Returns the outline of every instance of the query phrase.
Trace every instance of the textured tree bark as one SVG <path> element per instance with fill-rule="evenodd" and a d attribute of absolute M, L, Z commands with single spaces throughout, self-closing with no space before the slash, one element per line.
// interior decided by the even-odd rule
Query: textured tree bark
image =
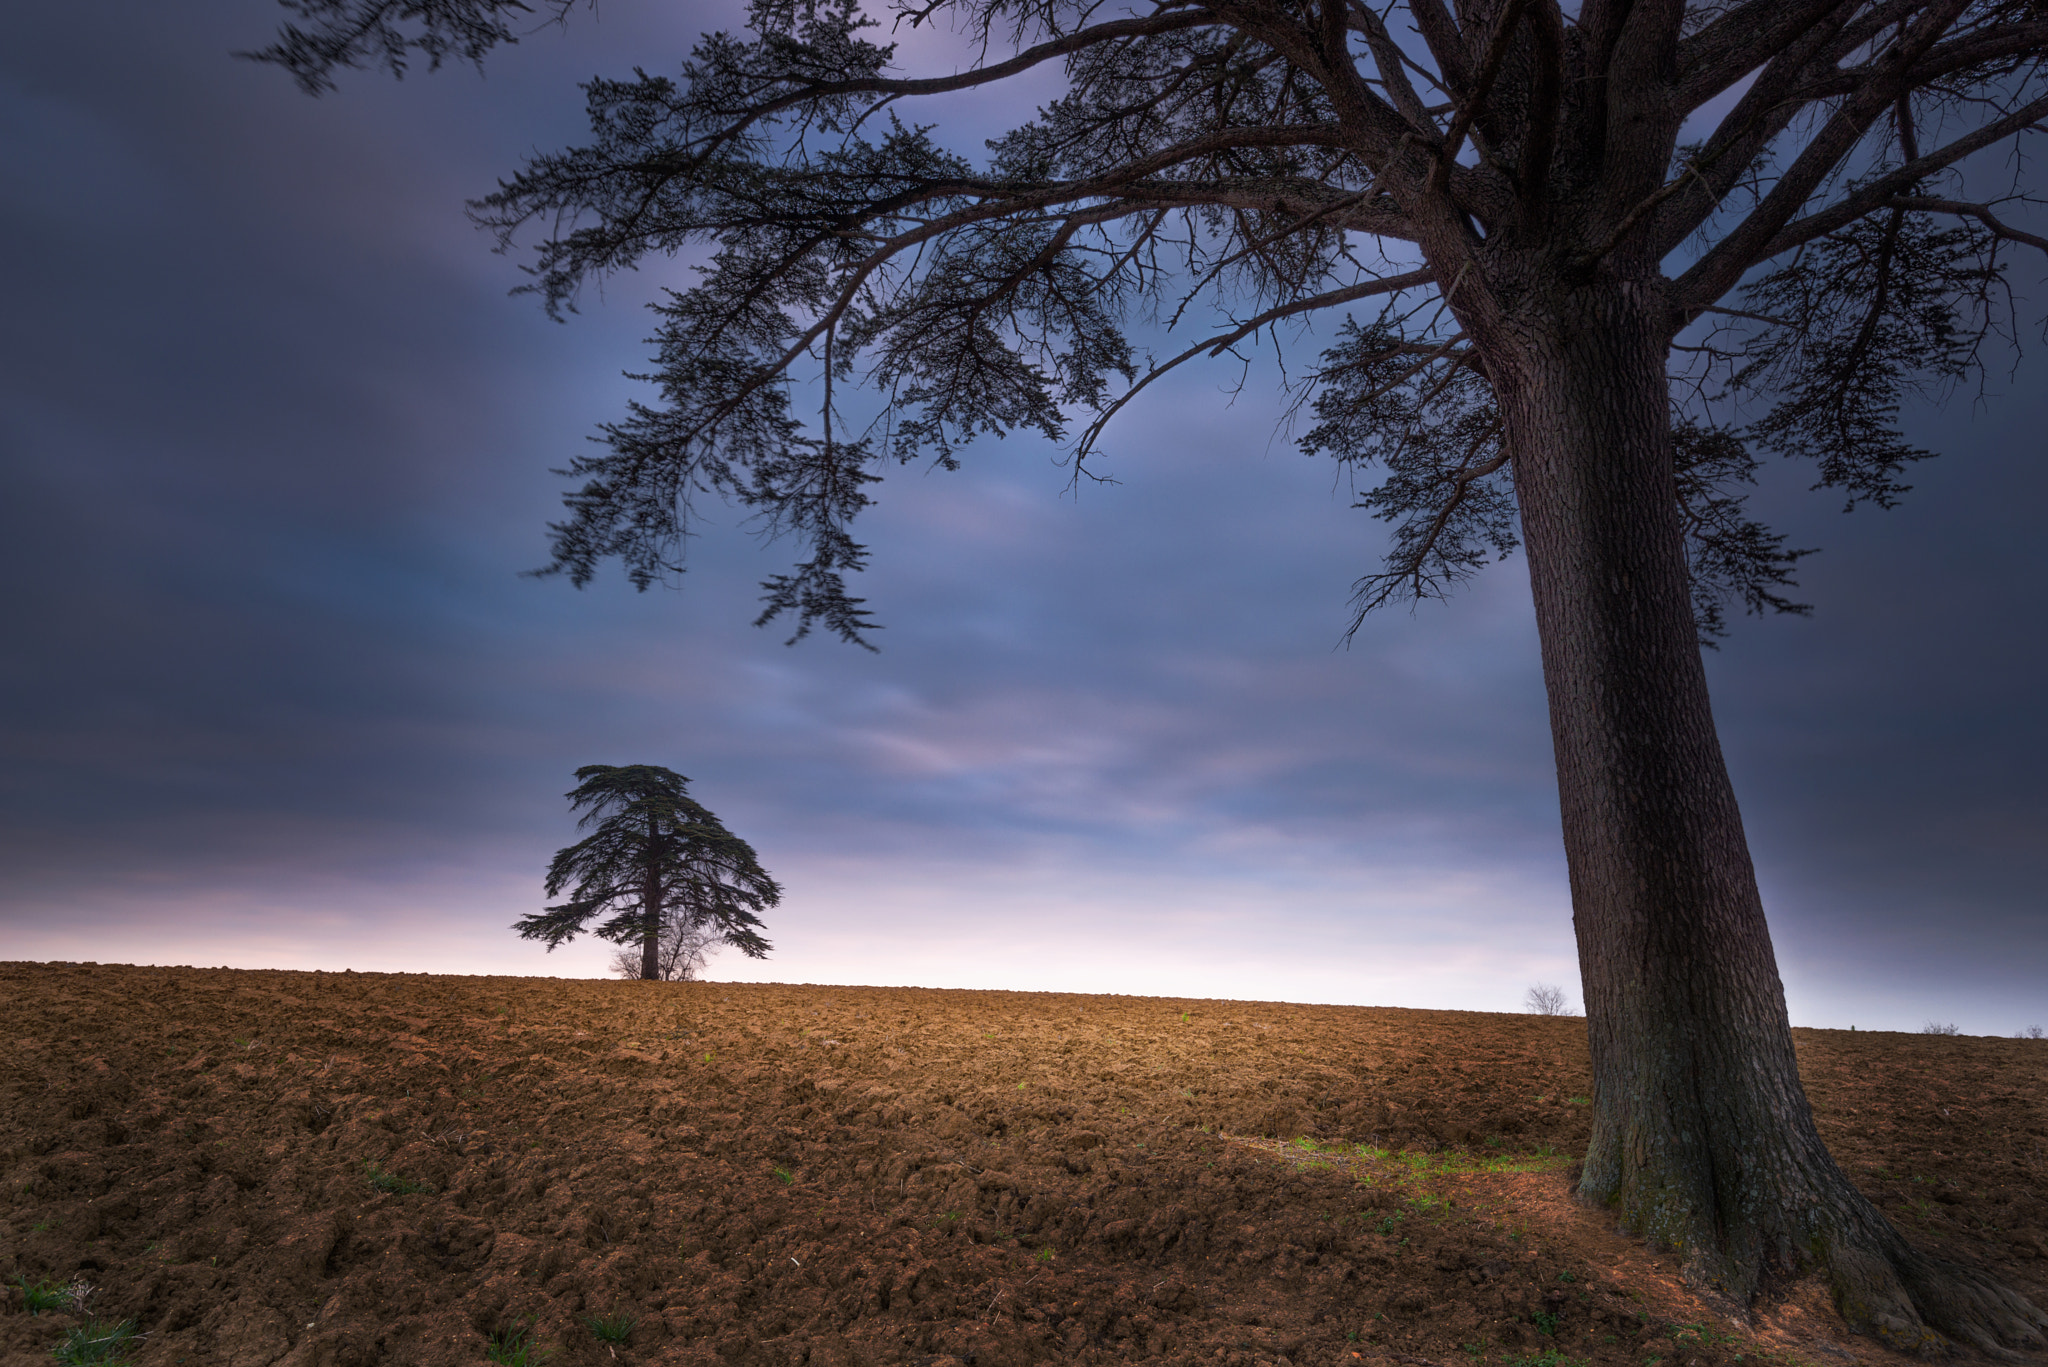
<path fill-rule="evenodd" d="M 660 859 L 661 839 L 658 820 L 650 815 L 648 822 L 648 856 L 644 879 L 642 904 L 644 916 L 642 935 L 641 979 L 651 981 L 660 979 L 659 942 L 664 892 Z"/>
<path fill-rule="evenodd" d="M 1850 1325 L 1904 1351 L 1939 1353 L 1957 1339 L 1990 1352 L 2043 1345 L 2048 1317 L 1984 1275 L 1915 1253 L 1838 1168 L 1820 1140 L 1799 1079 L 1782 989 L 1736 802 L 1713 722 L 1692 613 L 1673 479 L 1663 312 L 1650 292 L 1606 280 L 1534 302 L 1483 353 L 1503 403 L 1541 641 L 1594 1074 L 1593 1134 L 1578 1192 L 1584 1201 L 1613 1210 L 1625 1228 L 1684 1254 L 1689 1282 L 1740 1309 L 1773 1281 L 1822 1268 Z"/>

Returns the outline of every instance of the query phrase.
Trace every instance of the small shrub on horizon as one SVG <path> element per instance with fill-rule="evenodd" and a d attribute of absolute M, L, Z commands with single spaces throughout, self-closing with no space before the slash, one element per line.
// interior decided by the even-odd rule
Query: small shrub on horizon
<path fill-rule="evenodd" d="M 1539 983 L 1531 986 L 1525 997 L 1525 1007 L 1531 1013 L 1543 1016 L 1557 1017 L 1578 1015 L 1576 1009 L 1570 1006 L 1562 988 L 1554 985 Z"/>
<path fill-rule="evenodd" d="M 2033 1025 L 2015 1032 L 2014 1038 L 2029 1039 L 2041 1039 L 2048 1037 L 2048 1033 L 2041 1025 Z"/>
<path fill-rule="evenodd" d="M 1922 1027 L 1920 1033 L 1933 1036 L 1959 1036 L 1959 1028 L 1953 1023 L 1942 1023 L 1930 1020 Z"/>

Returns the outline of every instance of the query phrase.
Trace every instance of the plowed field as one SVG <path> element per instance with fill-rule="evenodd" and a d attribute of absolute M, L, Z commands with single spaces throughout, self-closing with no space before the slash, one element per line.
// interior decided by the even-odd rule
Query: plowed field
<path fill-rule="evenodd" d="M 1588 1134 L 1583 1023 L 1508 1015 L 1073 995 L 0 964 L 0 1278 L 0 1367 L 51 1364 L 50 1348 L 85 1323 L 135 1322 L 140 1367 L 442 1365 L 516 1361 L 518 1336 L 553 1364 L 1015 1364 L 1038 1363 L 1372 1364 L 1716 1367 L 1761 1355 L 1786 1363 L 1882 1362 L 1885 1354 L 1842 1333 L 1817 1286 L 1798 1286 L 1740 1326 L 1686 1297 L 1671 1264 L 1567 1200 L 1568 1166 Z M 1920 1244 L 1993 1267 L 2048 1304 L 2048 1042 L 1800 1030 L 1800 1062 L 1825 1135 L 1845 1167 Z"/>

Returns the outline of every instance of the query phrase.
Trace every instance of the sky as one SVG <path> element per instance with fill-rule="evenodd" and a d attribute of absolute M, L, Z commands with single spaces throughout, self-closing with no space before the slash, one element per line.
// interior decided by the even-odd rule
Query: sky
<path fill-rule="evenodd" d="M 650 298 L 690 277 L 674 262 L 612 280 L 564 324 L 548 322 L 461 207 L 531 155 L 584 133 L 580 80 L 674 66 L 699 31 L 733 23 L 731 7 L 623 0 L 500 52 L 485 69 L 351 77 L 318 101 L 232 52 L 268 42 L 281 13 L 263 0 L 177 6 L 86 0 L 14 15 L 0 64 L 0 244 L 13 268 L 0 323 L 0 558 L 0 959 L 603 976 L 609 947 L 586 938 L 551 954 L 508 928 L 542 904 L 546 861 L 577 836 L 565 796 L 578 765 L 648 763 L 676 768 L 785 886 L 766 961 L 714 957 L 714 979 L 1102 992 L 1515 1011 L 1533 982 L 1579 987 L 1527 577 L 1518 558 L 1490 570 L 1451 602 L 1379 615 L 1345 645 L 1350 583 L 1375 565 L 1385 532 L 1286 431 L 1274 372 L 1185 369 L 1126 410 L 1107 449 L 1116 484 L 1070 489 L 1060 449 L 1032 436 L 976 446 L 962 472 L 894 472 L 864 526 L 876 554 L 859 588 L 884 623 L 879 654 L 751 627 L 758 581 L 791 558 L 714 509 L 679 589 L 634 593 L 614 568 L 586 590 L 534 578 L 570 459 L 642 389 Z M 2048 1021 L 2048 719 L 2044 719 L 2048 380 L 2040 348 L 1995 366 L 1984 393 L 1908 414 L 1909 430 L 1940 450 L 1900 509 L 1846 515 L 1795 466 L 1768 470 L 1755 504 L 1803 547 L 1810 618 L 1742 619 L 1707 667 L 1796 1025 L 2000 1034 Z M 955 99 L 926 116 L 971 151 L 1017 104 Z M 2037 262 L 2014 272 L 2037 320 L 2048 301 Z"/>

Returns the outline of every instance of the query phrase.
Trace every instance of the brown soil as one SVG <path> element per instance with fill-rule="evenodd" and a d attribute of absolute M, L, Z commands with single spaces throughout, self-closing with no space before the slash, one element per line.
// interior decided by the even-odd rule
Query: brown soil
<path fill-rule="evenodd" d="M 58 1308 L 31 1316 L 17 1282 L 90 1285 L 86 1313 L 140 1322 L 140 1365 L 482 1364 L 493 1331 L 528 1324 L 555 1364 L 1169 1363 L 1472 1366 L 1482 1363 L 1715 1366 L 1759 1355 L 1790 1363 L 1886 1362 L 1887 1354 L 1845 1334 L 1816 1285 L 1796 1285 L 1741 1326 L 1687 1296 L 1661 1257 L 1568 1200 L 1568 1159 L 1587 1139 L 1583 1023 L 1512 1015 L 1046 994 L 714 984 L 673 984 L 1 964 L 0 1175 L 0 1367 L 38 1365 L 81 1314 Z M 1920 1245 L 1993 1268 L 2048 1305 L 2048 1042 L 1798 1030 L 1802 1070 L 1832 1151 Z M 635 1319 L 624 1346 L 601 1342 L 588 1320 L 615 1312 Z M 379 1191 L 373 1171 L 432 1189 Z M 1507 1155 L 1529 1171 L 1482 1170 Z"/>

